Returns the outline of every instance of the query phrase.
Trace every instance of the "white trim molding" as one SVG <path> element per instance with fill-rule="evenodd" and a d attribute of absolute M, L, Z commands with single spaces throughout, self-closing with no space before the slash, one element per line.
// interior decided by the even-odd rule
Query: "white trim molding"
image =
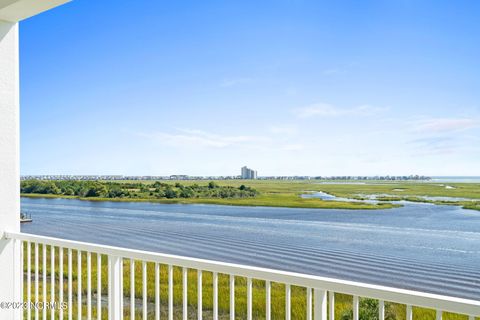
<path fill-rule="evenodd" d="M 33 16 L 68 2 L 71 0 L 0 0 L 0 20 L 11 22 L 17 22 Z"/>

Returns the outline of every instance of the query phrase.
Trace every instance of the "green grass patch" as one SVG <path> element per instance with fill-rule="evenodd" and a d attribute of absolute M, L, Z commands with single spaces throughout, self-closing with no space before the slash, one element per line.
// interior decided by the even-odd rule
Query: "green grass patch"
<path fill-rule="evenodd" d="M 68 313 L 73 312 L 73 318 L 77 320 L 77 289 L 81 278 L 82 306 L 82 314 L 86 318 L 87 310 L 87 253 L 81 252 L 81 275 L 78 271 L 77 250 L 72 250 L 72 309 L 64 310 L 64 319 L 68 319 Z M 253 280 L 252 310 L 254 319 L 265 319 L 266 305 L 266 298 L 265 281 L 259 280 Z M 211 320 L 213 313 L 213 276 L 212 272 L 202 271 L 202 301 L 203 317 Z M 218 284 L 219 319 L 229 319 L 230 293 L 229 275 L 219 273 Z M 247 279 L 242 277 L 235 277 L 235 309 L 236 319 L 247 319 Z M 285 319 L 285 284 L 271 283 L 271 305 L 272 319 Z M 182 267 L 173 267 L 173 306 L 174 319 L 182 319 L 183 284 Z M 291 286 L 291 318 L 297 320 L 306 319 L 306 288 Z M 196 270 L 189 269 L 187 274 L 188 302 L 188 319 L 196 319 L 198 307 L 197 302 L 198 294 L 197 280 L 198 274 Z M 335 319 L 348 320 L 352 319 L 352 296 L 341 294 L 335 294 Z M 148 319 L 154 319 L 155 293 L 155 264 L 150 261 L 147 265 L 147 287 Z M 134 289 L 135 293 L 136 318 L 141 319 L 143 291 L 142 282 L 142 261 L 135 261 Z M 161 318 L 168 318 L 168 266 L 161 264 L 160 269 L 160 286 Z M 130 291 L 132 284 L 130 280 L 130 259 L 123 259 L 124 319 L 130 319 Z M 360 298 L 360 320 L 378 320 L 378 301 L 373 299 Z M 97 254 L 91 253 L 92 317 L 96 320 L 97 310 Z M 386 320 L 405 319 L 405 305 L 386 302 Z M 51 246 L 46 246 L 46 301 L 51 301 Z M 68 250 L 63 251 L 63 301 L 67 303 L 68 295 Z M 101 292 L 103 297 L 107 297 L 108 287 L 107 274 L 108 276 L 107 257 L 102 255 L 101 278 Z M 435 319 L 435 311 L 423 308 L 414 307 L 414 320 Z M 39 291 L 38 300 L 43 302 L 43 247 L 39 244 Z M 59 302 L 59 249 L 55 247 L 55 296 L 53 300 Z M 24 300 L 27 301 L 27 252 L 25 243 L 24 248 Z M 31 301 L 35 301 L 34 280 L 34 245 L 31 243 L 31 260 L 32 272 Z M 442 318 L 446 320 L 467 320 L 468 316 L 449 313 L 445 312 Z M 107 319 L 107 307 L 105 299 L 102 305 L 102 319 Z M 56 309 L 54 318 L 59 320 L 59 311 Z M 51 319 L 51 311 L 47 309 L 47 318 Z M 42 317 L 41 309 L 38 314 Z M 32 316 L 36 311 L 32 310 Z"/>

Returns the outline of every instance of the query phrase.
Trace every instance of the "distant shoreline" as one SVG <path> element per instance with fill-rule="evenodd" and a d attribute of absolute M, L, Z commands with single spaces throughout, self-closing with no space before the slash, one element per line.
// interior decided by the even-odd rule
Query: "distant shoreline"
<path fill-rule="evenodd" d="M 45 194 L 21 194 L 21 197 L 28 198 L 63 199 L 68 199 L 85 201 L 106 202 L 145 202 L 167 204 L 204 204 L 217 205 L 240 206 L 265 207 L 297 208 L 314 209 L 336 209 L 359 210 L 370 210 L 389 209 L 401 207 L 399 204 L 385 203 L 381 203 L 376 205 L 363 203 L 353 202 L 327 201 L 316 199 L 303 199 L 296 195 L 300 201 L 292 203 L 291 199 L 284 199 L 288 201 L 283 203 L 267 196 L 254 198 L 238 199 L 204 199 L 200 198 L 190 199 L 152 199 L 112 198 L 86 197 Z"/>
<path fill-rule="evenodd" d="M 97 182 L 101 184 L 107 183 L 109 187 L 120 187 L 130 192 L 124 196 L 106 197 L 101 194 L 85 196 L 77 193 L 73 195 L 54 193 L 22 193 L 23 197 L 38 198 L 53 198 L 74 199 L 86 201 L 137 202 L 144 202 L 168 204 L 203 204 L 237 206 L 327 209 L 372 210 L 397 208 L 403 206 L 402 201 L 443 205 L 461 206 L 465 209 L 480 210 L 480 185 L 475 183 L 403 182 L 353 184 L 341 182 L 333 183 L 319 183 L 315 181 L 280 181 L 248 180 L 248 187 L 244 186 L 243 189 L 255 190 L 259 191 L 254 196 L 244 197 L 231 196 L 223 197 L 219 194 L 199 193 L 195 196 L 186 198 L 179 195 L 182 188 L 187 189 L 193 186 L 202 187 L 206 182 L 194 181 L 182 181 L 182 185 L 177 188 L 174 182 L 165 183 L 155 182 L 136 182 L 136 186 L 129 182 Z M 216 181 L 214 190 L 236 190 L 247 182 L 243 180 Z M 176 189 L 178 194 L 174 197 L 168 198 L 154 189 L 155 184 L 159 184 Z M 301 197 L 308 192 L 323 192 L 343 199 L 339 201 L 334 198 L 326 199 L 319 197 Z M 89 182 L 51 182 L 62 188 L 66 185 L 86 184 L 90 185 Z M 373 197 L 378 201 L 374 203 L 368 202 Z"/>

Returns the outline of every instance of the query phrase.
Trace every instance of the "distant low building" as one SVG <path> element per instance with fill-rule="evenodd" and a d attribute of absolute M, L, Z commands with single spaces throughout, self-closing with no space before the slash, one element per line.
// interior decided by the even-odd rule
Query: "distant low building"
<path fill-rule="evenodd" d="M 257 171 L 249 168 L 245 166 L 241 168 L 241 178 L 244 179 L 257 179 Z"/>
<path fill-rule="evenodd" d="M 172 175 L 168 178 L 170 178 L 170 180 L 189 180 L 189 176 L 187 175 Z"/>

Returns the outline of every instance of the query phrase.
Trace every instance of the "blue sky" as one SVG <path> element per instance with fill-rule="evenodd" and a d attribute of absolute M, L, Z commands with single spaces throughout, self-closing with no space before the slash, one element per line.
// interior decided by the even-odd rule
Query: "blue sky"
<path fill-rule="evenodd" d="M 229 175 L 238 173 L 243 164 L 257 169 L 260 175 L 367 175 L 383 174 L 480 175 L 480 41 L 480 1 L 312 1 L 290 0 L 260 1 L 98 1 L 76 0 L 68 4 L 25 21 L 21 23 L 21 174 Z"/>

